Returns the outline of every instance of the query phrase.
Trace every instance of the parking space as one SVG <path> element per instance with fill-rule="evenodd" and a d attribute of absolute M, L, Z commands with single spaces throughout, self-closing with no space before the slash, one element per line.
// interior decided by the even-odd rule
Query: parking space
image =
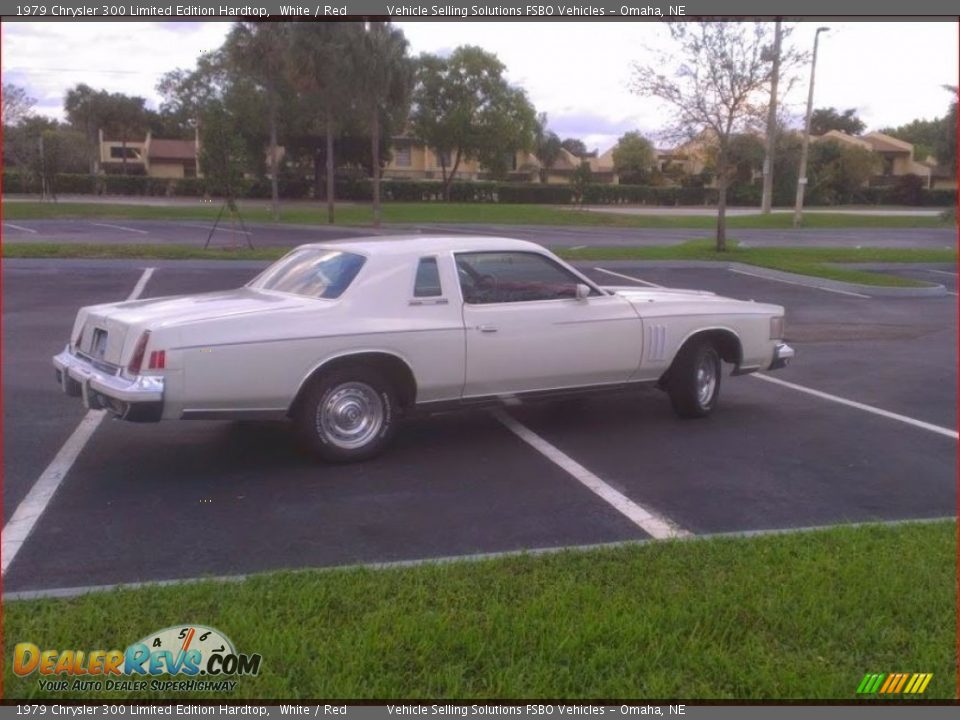
<path fill-rule="evenodd" d="M 324 566 L 595 543 L 648 537 L 627 515 L 485 411 L 420 418 L 403 424 L 393 449 L 373 462 L 349 466 L 319 465 L 301 451 L 286 424 L 190 422 L 137 425 L 108 420 L 94 433 L 4 578 L 7 591 L 242 573 L 279 568 Z M 627 499 L 696 534 L 952 515 L 956 509 L 955 441 L 929 430 L 749 377 L 724 378 L 721 406 L 708 421 L 675 420 L 665 395 L 653 389 L 621 396 L 508 408 L 511 418 Z M 788 309 L 788 335 L 798 351 L 797 363 L 774 377 L 948 428 L 955 428 L 956 298 L 856 298 L 715 270 L 667 269 L 627 263 L 593 264 L 583 269 L 604 284 L 630 284 L 595 267 L 665 286 L 707 289 L 742 298 L 784 304 Z M 4 262 L 4 503 L 6 520 L 85 413 L 76 401 L 60 395 L 48 359 L 64 345 L 77 306 L 126 297 L 140 276 L 144 262 Z M 143 297 L 229 288 L 241 284 L 258 272 L 258 263 L 157 263 Z"/>

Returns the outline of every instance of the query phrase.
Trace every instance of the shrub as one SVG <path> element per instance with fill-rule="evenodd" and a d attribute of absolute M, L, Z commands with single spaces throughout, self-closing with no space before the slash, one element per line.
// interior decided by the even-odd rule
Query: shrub
<path fill-rule="evenodd" d="M 502 203 L 545 204 L 568 204 L 573 201 L 574 191 L 570 185 L 508 184 L 502 184 L 497 187 L 497 202 Z"/>

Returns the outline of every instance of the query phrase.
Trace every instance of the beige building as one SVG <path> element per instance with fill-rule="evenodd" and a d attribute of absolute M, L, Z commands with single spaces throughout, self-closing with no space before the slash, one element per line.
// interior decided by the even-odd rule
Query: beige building
<path fill-rule="evenodd" d="M 871 179 L 871 185 L 881 185 L 888 184 L 896 178 L 911 174 L 920 177 L 927 189 L 956 189 L 957 185 L 955 174 L 948 169 L 939 166 L 934 158 L 930 157 L 922 160 L 915 158 L 913 144 L 880 132 L 873 132 L 857 137 L 833 129 L 821 136 L 812 136 L 810 141 L 834 141 L 862 148 L 876 154 L 880 160 L 880 172 Z"/>
<path fill-rule="evenodd" d="M 101 129 L 99 135 L 100 167 L 110 173 L 122 172 L 125 155 L 127 170 L 130 174 L 144 174 L 152 177 L 171 178 L 198 177 L 197 159 L 199 147 L 199 139 L 187 140 L 153 138 L 149 130 L 143 140 L 123 140 L 108 138 Z"/>
<path fill-rule="evenodd" d="M 443 170 L 438 152 L 408 137 L 398 137 L 393 140 L 391 161 L 385 166 L 383 176 L 388 179 L 443 180 Z M 569 184 L 573 171 L 583 162 L 565 149 L 561 149 L 560 156 L 550 168 L 544 168 L 540 160 L 532 153 L 518 151 L 508 158 L 508 180 L 527 182 L 545 182 L 551 184 Z M 613 167 L 612 150 L 600 156 L 586 159 L 593 173 L 593 182 L 617 183 L 618 179 Z M 489 178 L 489 173 L 475 160 L 461 159 L 455 175 L 455 180 L 481 180 Z M 454 157 L 446 157 L 445 163 L 448 173 L 452 166 Z"/>

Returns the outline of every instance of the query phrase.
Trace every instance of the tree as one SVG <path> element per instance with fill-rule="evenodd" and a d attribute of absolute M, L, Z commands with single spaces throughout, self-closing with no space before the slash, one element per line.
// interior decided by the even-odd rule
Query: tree
<path fill-rule="evenodd" d="M 288 53 L 291 23 L 244 22 L 236 22 L 225 42 L 226 58 L 236 72 L 254 81 L 262 90 L 266 98 L 269 139 L 268 160 L 270 165 L 271 187 L 271 213 L 273 221 L 279 221 L 279 206 L 278 173 L 279 163 L 278 138 L 278 118 L 284 84 L 287 78 L 288 66 Z"/>
<path fill-rule="evenodd" d="M 192 70 L 181 68 L 165 73 L 157 85 L 157 90 L 163 97 L 159 112 L 184 127 L 195 128 L 199 127 L 201 117 L 205 114 L 212 102 L 222 99 L 224 89 L 228 82 L 228 63 L 223 49 L 205 54 L 198 59 L 196 67 Z"/>
<path fill-rule="evenodd" d="M 560 158 L 563 148 L 561 140 L 557 134 L 547 129 L 547 113 L 540 113 L 537 118 L 537 123 L 535 131 L 535 153 L 540 163 L 539 178 L 541 183 L 547 183 L 549 172 Z"/>
<path fill-rule="evenodd" d="M 201 140 L 198 160 L 203 168 L 207 189 L 212 195 L 224 197 L 231 212 L 236 212 L 235 200 L 240 191 L 246 159 L 246 148 L 237 131 L 236 118 L 232 116 L 222 101 L 214 100 L 207 105 L 199 119 Z"/>
<path fill-rule="evenodd" d="M 821 141 L 812 144 L 810 148 L 810 168 L 808 172 L 808 190 L 812 199 L 827 205 L 845 204 L 855 201 L 858 192 L 878 170 L 879 161 L 876 154 L 867 149 L 833 141 Z"/>
<path fill-rule="evenodd" d="M 351 43 L 350 63 L 360 105 L 368 123 L 371 145 L 371 173 L 373 188 L 373 223 L 375 228 L 381 225 L 380 186 L 382 168 L 380 156 L 381 132 L 384 120 L 394 115 L 405 120 L 410 106 L 410 98 L 414 82 L 414 66 L 408 55 L 408 43 L 402 31 L 387 22 L 368 22 L 354 26 L 359 29 L 355 41 Z"/>
<path fill-rule="evenodd" d="M 811 113 L 810 130 L 812 136 L 822 135 L 832 130 L 837 130 L 853 136 L 859 135 L 866 127 L 865 123 L 857 117 L 855 108 L 844 110 L 841 114 L 836 108 L 831 107 L 827 108 L 817 108 Z"/>
<path fill-rule="evenodd" d="M 495 176 L 505 171 L 506 158 L 520 150 L 532 149 L 536 124 L 535 111 L 523 91 L 509 85 L 503 76 L 505 68 L 495 55 L 473 46 L 460 46 L 446 58 L 433 55 L 422 55 L 419 60 L 413 99 L 414 109 L 411 118 L 411 130 L 417 139 L 434 149 L 440 159 L 444 197 L 449 200 L 450 184 L 463 160 L 476 159 Z"/>
<path fill-rule="evenodd" d="M 586 160 L 582 160 L 580 165 L 574 170 L 571 176 L 571 181 L 574 191 L 574 200 L 577 205 L 581 205 L 583 200 L 583 196 L 586 186 L 592 182 L 593 178 L 593 174 L 590 165 Z"/>
<path fill-rule="evenodd" d="M 635 63 L 632 90 L 642 96 L 657 98 L 671 109 L 675 122 L 667 134 L 677 138 L 691 139 L 700 137 L 716 145 L 716 162 L 718 169 L 718 210 L 716 232 L 716 251 L 726 251 L 726 211 L 728 176 L 727 168 L 730 140 L 732 136 L 760 123 L 765 109 L 759 97 L 772 78 L 772 66 L 767 49 L 771 43 L 769 22 L 671 22 L 668 27 L 675 46 L 673 53 L 661 53 L 654 64 L 643 66 Z"/>
<path fill-rule="evenodd" d="M 12 83 L 2 83 L 2 126 L 11 127 L 18 125 L 31 115 L 33 106 L 37 101 L 33 98 L 28 96 L 25 89 Z"/>
<path fill-rule="evenodd" d="M 582 157 L 587 154 L 587 148 L 583 141 L 575 138 L 566 138 L 561 143 L 562 147 L 572 154 L 577 157 Z"/>
<path fill-rule="evenodd" d="M 127 175 L 127 140 L 145 133 L 146 119 L 145 98 L 127 95 L 120 93 L 112 93 L 105 100 L 106 106 L 105 127 L 112 134 L 118 135 L 121 141 L 122 153 L 122 174 Z"/>
<path fill-rule="evenodd" d="M 90 175 L 96 175 L 99 169 L 100 150 L 99 145 L 99 131 L 108 125 L 111 108 L 111 97 L 105 90 L 95 90 L 86 84 L 80 83 L 66 92 L 64 99 L 64 108 L 67 119 L 74 128 L 83 133 L 88 159 Z"/>
<path fill-rule="evenodd" d="M 296 23 L 293 30 L 291 48 L 291 60 L 288 71 L 291 82 L 300 94 L 300 103 L 307 117 L 317 117 L 325 140 L 325 152 L 326 198 L 328 210 L 328 223 L 333 224 L 335 215 L 335 181 L 334 142 L 337 125 L 342 124 L 351 111 L 349 90 L 350 74 L 348 65 L 349 25 L 342 23 Z M 308 128 L 303 135 L 310 135 Z"/>
<path fill-rule="evenodd" d="M 631 184 L 642 184 L 647 181 L 656 163 L 656 152 L 653 144 L 638 132 L 632 131 L 623 135 L 618 141 L 613 150 L 612 156 L 614 167 L 624 183 Z"/>
<path fill-rule="evenodd" d="M 933 150 L 939 166 L 952 169 L 956 172 L 957 162 L 957 129 L 958 125 L 957 108 L 958 88 L 953 86 L 943 86 L 951 94 L 953 99 L 945 116 L 940 124 L 940 132 L 934 143 Z"/>
<path fill-rule="evenodd" d="M 925 160 L 929 155 L 934 154 L 934 149 L 942 131 L 943 118 L 936 118 L 932 120 L 916 119 L 906 124 L 896 127 L 881 128 L 880 132 L 910 143 L 914 145 L 914 156 L 916 160 Z M 955 125 L 951 132 L 956 133 Z"/>

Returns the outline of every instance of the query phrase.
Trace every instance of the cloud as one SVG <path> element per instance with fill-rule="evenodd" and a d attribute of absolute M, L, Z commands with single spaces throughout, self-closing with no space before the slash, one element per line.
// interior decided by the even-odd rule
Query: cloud
<path fill-rule="evenodd" d="M 633 95 L 629 88 L 634 62 L 650 61 L 650 51 L 670 48 L 669 36 L 661 23 L 639 22 L 405 22 L 399 24 L 409 38 L 412 55 L 427 52 L 446 54 L 461 44 L 476 44 L 498 55 L 507 68 L 508 80 L 523 87 L 539 112 L 547 112 L 551 127 L 560 135 L 582 137 L 588 144 L 611 145 L 625 131 L 636 129 L 652 137 L 669 123 L 672 113 L 654 100 Z M 199 54 L 219 48 L 232 23 L 222 21 L 156 22 L 73 22 L 3 23 L 2 64 L 4 80 L 22 85 L 40 101 L 37 110 L 61 118 L 64 91 L 80 82 L 111 91 L 143 96 L 153 108 L 161 101 L 155 87 L 162 74 L 180 67 L 193 67 Z M 950 99 L 940 85 L 958 85 L 958 35 L 956 22 L 877 23 L 856 21 L 831 23 L 831 32 L 821 36 L 816 83 L 815 107 L 858 108 L 869 128 L 903 124 L 913 119 L 942 116 Z M 789 94 L 780 101 L 793 118 L 803 118 L 809 67 L 802 66 Z M 796 22 L 787 43 L 809 51 L 818 22 Z"/>

